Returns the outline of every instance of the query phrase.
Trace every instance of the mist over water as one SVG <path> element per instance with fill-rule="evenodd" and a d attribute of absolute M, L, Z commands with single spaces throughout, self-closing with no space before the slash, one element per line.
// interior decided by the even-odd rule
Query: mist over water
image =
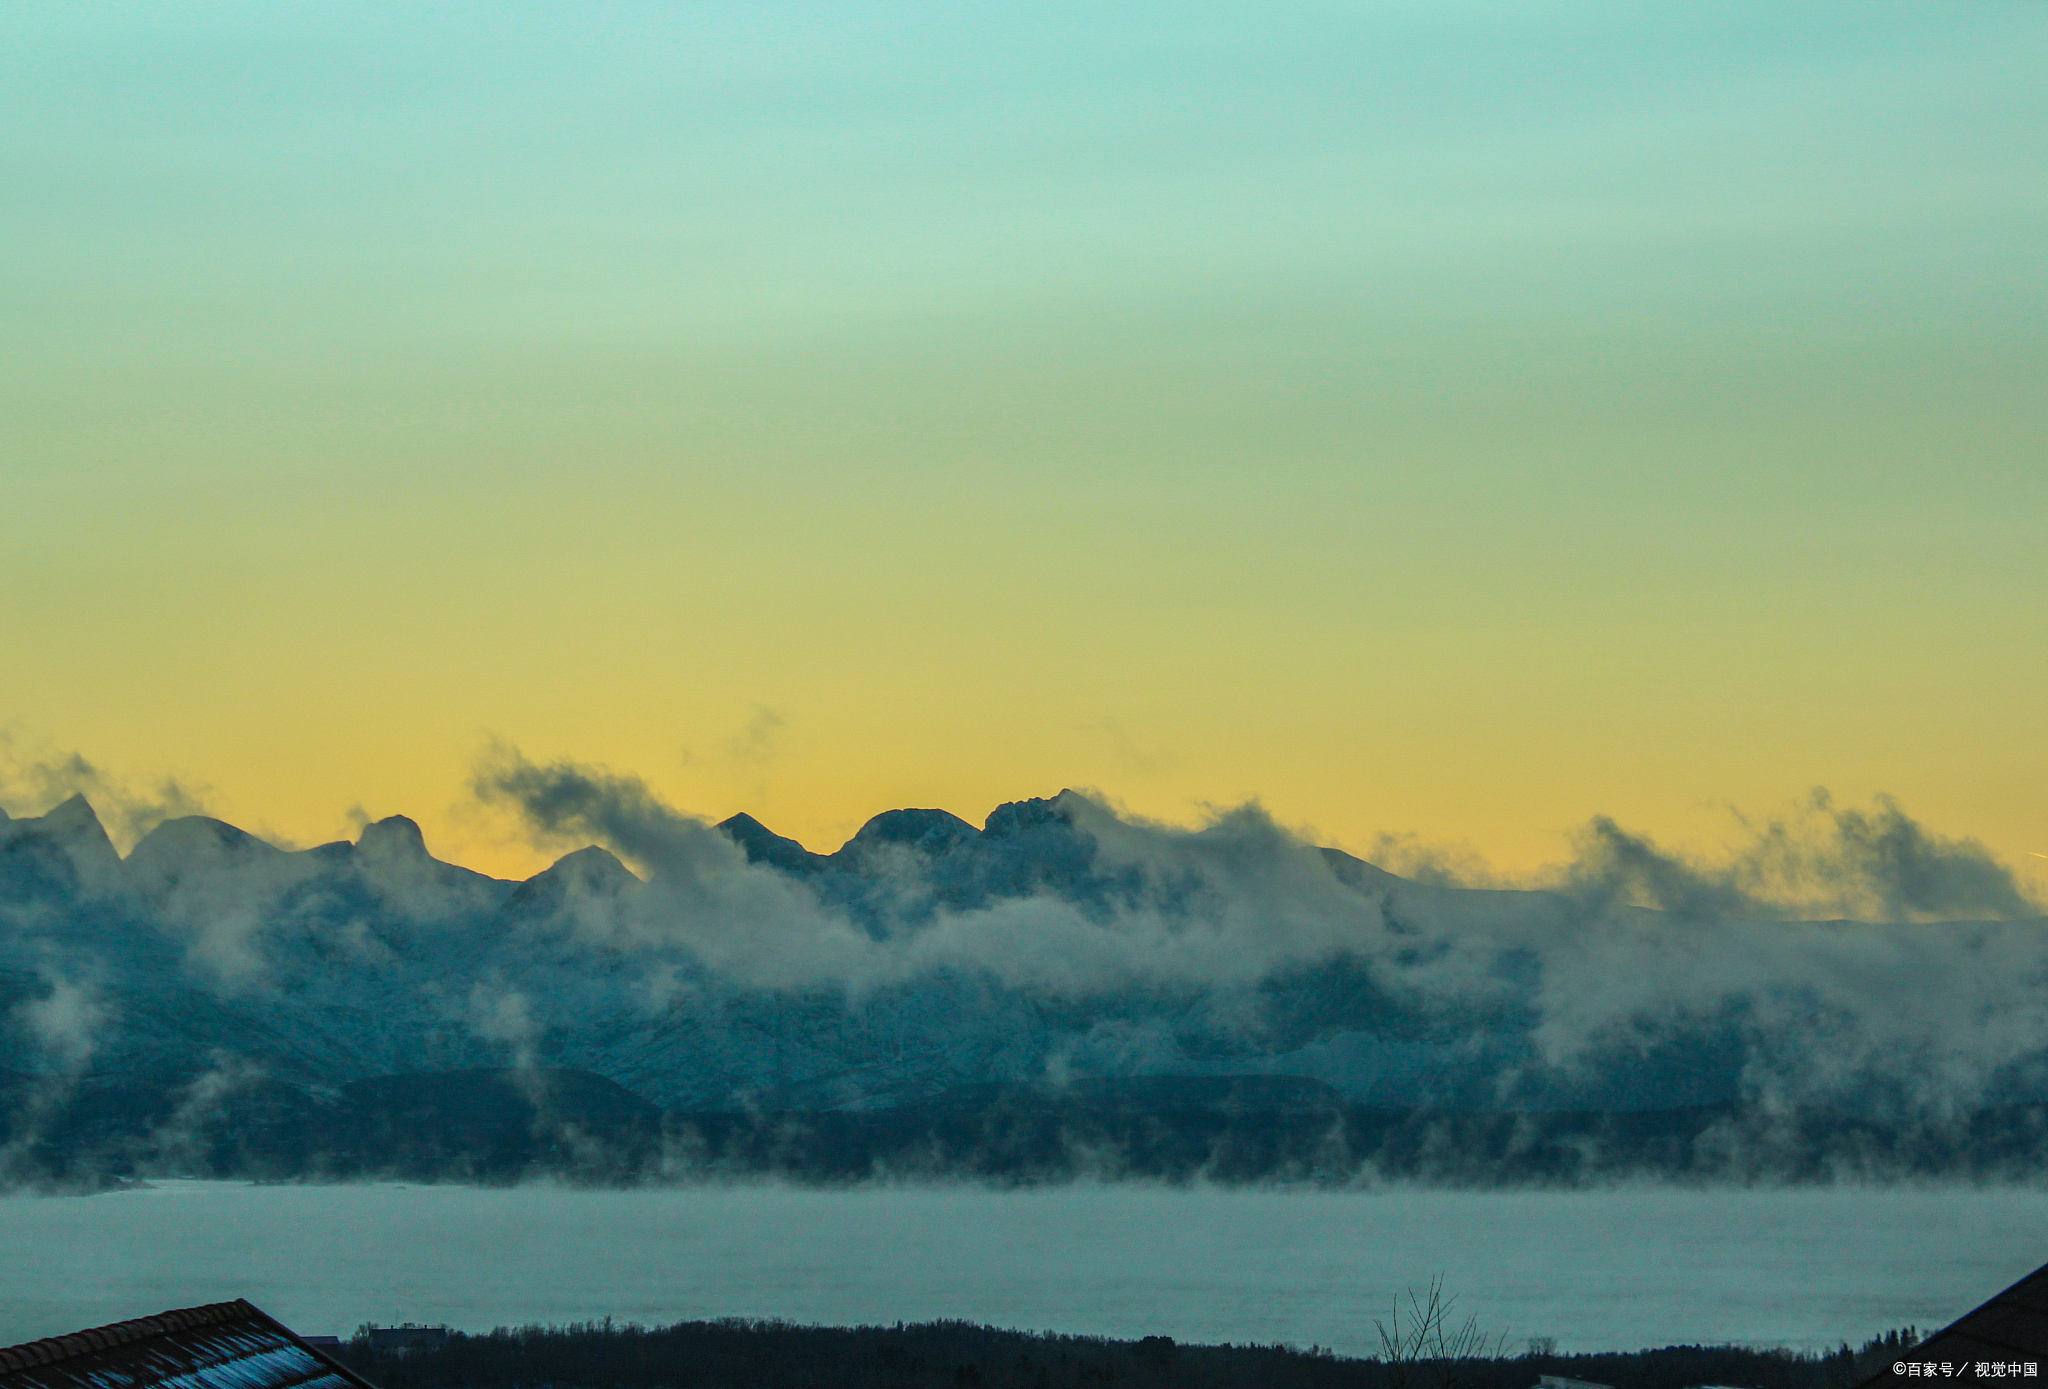
<path fill-rule="evenodd" d="M 463 1329 L 612 1317 L 649 1323 L 735 1315 L 843 1325 L 960 1318 L 1007 1327 L 1202 1342 L 1287 1342 L 1363 1355 L 1396 1294 L 1437 1274 L 1490 1335 L 1553 1335 L 1567 1352 L 1726 1341 L 1820 1349 L 1909 1322 L 1928 1329 L 1952 1319 L 2048 1259 L 2048 1191 L 1960 1187 L 1701 1190 L 1649 1187 L 1571 1192 L 1305 1191 L 1083 1186 L 1008 1191 L 942 1186 L 816 1190 L 768 1184 L 625 1191 L 377 1185 L 297 1186 L 178 1181 L 102 1196 L 0 1198 L 0 1344 L 196 1303 L 246 1296 L 301 1332 L 347 1334 L 363 1321 L 445 1322 Z"/>

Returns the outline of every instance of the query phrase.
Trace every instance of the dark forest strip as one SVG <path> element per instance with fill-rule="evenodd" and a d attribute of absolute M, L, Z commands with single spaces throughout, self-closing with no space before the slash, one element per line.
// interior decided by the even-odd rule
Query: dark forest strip
<path fill-rule="evenodd" d="M 1185 1345 L 1157 1335 L 1134 1341 L 1004 1330 L 958 1321 L 884 1327 L 818 1327 L 774 1321 L 728 1319 L 651 1328 L 602 1324 L 505 1329 L 475 1336 L 452 1331 L 439 1346 L 407 1351 L 373 1349 L 362 1332 L 342 1349 L 341 1357 L 383 1389 L 887 1389 L 1095 1389 L 1107 1385 L 1195 1389 L 1531 1389 L 1542 1375 L 1558 1375 L 1624 1389 L 1690 1389 L 1706 1385 L 1761 1389 L 1849 1389 L 1913 1343 L 1910 1328 L 1821 1355 L 1730 1346 L 1683 1346 L 1623 1353 L 1406 1361 L 1342 1358 L 1326 1350 L 1279 1345 Z"/>

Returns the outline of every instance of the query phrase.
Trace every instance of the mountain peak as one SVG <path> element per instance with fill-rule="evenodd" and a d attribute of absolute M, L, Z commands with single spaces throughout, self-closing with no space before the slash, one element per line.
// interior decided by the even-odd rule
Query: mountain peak
<path fill-rule="evenodd" d="M 252 864 L 282 857 L 283 851 L 227 822 L 204 816 L 187 816 L 163 820 L 136 844 L 121 869 L 128 885 L 147 894 L 169 891 L 189 875 L 240 872 Z"/>
<path fill-rule="evenodd" d="M 1074 822 L 1077 803 L 1083 799 L 1070 789 L 1064 789 L 1054 798 L 1034 798 L 1002 804 L 989 814 L 982 834 L 996 838 L 1009 838 L 1043 827 L 1071 828 Z"/>
<path fill-rule="evenodd" d="M 42 816 L 7 819 L 3 837 L 9 845 L 12 861 L 19 866 L 38 860 L 36 867 L 21 870 L 29 875 L 19 887 L 30 896 L 50 891 L 62 895 L 82 889 L 95 894 L 113 885 L 121 861 L 94 810 L 82 795 L 74 795 Z"/>
<path fill-rule="evenodd" d="M 360 835 L 357 844 L 358 851 L 369 857 L 404 860 L 424 860 L 430 857 L 426 848 L 422 832 L 416 822 L 404 815 L 394 815 L 366 825 Z"/>
<path fill-rule="evenodd" d="M 942 809 L 909 808 L 886 811 L 871 818 L 841 850 L 885 844 L 901 844 L 932 853 L 942 852 L 959 843 L 980 838 L 980 832 L 964 820 Z"/>
<path fill-rule="evenodd" d="M 518 885 L 507 899 L 503 909 L 509 918 L 545 919 L 553 916 L 573 899 L 616 899 L 624 892 L 644 886 L 641 880 L 610 851 L 594 845 L 564 855 L 546 869 Z"/>
<path fill-rule="evenodd" d="M 826 864 L 826 857 L 812 853 L 796 840 L 775 834 L 749 814 L 741 812 L 715 826 L 740 845 L 750 863 L 765 863 L 789 871 L 804 872 L 815 871 Z"/>
<path fill-rule="evenodd" d="M 205 863 L 217 864 L 231 856 L 276 854 L 275 847 L 229 823 L 208 816 L 185 816 L 163 820 L 139 841 L 127 860 L 133 869 L 179 866 L 190 867 Z"/>
<path fill-rule="evenodd" d="M 1364 891 L 1384 890 L 1404 883 L 1401 878 L 1376 865 L 1334 848 L 1321 846 L 1317 851 L 1339 881 L 1355 890 Z"/>
<path fill-rule="evenodd" d="M 75 794 L 40 818 L 41 830 L 63 848 L 76 868 L 81 884 L 92 891 L 109 886 L 120 868 L 120 858 L 95 811 L 82 794 Z"/>
<path fill-rule="evenodd" d="M 218 848 L 232 851 L 259 844 L 267 848 L 272 846 L 234 825 L 209 816 L 185 816 L 163 820 L 137 844 L 138 853 L 145 845 L 187 848 Z"/>
<path fill-rule="evenodd" d="M 82 836 L 89 840 L 106 838 L 105 830 L 95 811 L 83 793 L 73 795 L 48 811 L 39 820 L 44 832 L 60 840 L 70 841 Z"/>
<path fill-rule="evenodd" d="M 584 891 L 615 892 L 629 887 L 641 885 L 641 880 L 612 852 L 600 846 L 592 845 L 564 855 L 538 876 L 560 879 Z"/>

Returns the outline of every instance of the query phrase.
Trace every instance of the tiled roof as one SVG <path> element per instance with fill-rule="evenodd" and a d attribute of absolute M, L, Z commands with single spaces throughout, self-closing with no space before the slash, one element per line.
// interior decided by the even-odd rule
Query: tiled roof
<path fill-rule="evenodd" d="M 0 1349 L 0 1389 L 375 1389 L 366 1380 L 313 1347 L 248 1302 L 240 1300 L 163 1313 Z"/>
<path fill-rule="evenodd" d="M 1864 1383 L 1863 1389 L 1880 1384 L 1898 1384 L 1909 1375 L 1904 1366 L 1944 1362 L 1956 1368 L 1947 1378 L 2008 1378 L 2005 1367 L 2016 1362 L 2032 1362 L 2038 1367 L 2036 1383 L 2048 1380 L 2048 1266 L 2043 1266 L 1899 1356 L 1896 1370 L 1890 1363 Z M 1999 1367 L 1980 1377 L 1975 1368 L 1980 1365 Z"/>

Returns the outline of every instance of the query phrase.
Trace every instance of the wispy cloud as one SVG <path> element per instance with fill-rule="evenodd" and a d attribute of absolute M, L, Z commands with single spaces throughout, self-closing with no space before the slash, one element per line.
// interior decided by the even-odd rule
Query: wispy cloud
<path fill-rule="evenodd" d="M 1551 890 L 1570 895 L 1596 913 L 1610 905 L 1634 905 L 1686 917 L 1743 917 L 1786 920 L 1849 919 L 1876 922 L 2029 919 L 2048 910 L 2018 873 L 1977 840 L 1944 836 L 1912 817 L 1891 797 L 1879 795 L 1867 809 L 1841 805 L 1822 787 L 1787 812 L 1761 819 L 1735 812 L 1738 841 L 1716 856 L 1668 848 L 1604 815 L 1594 816 L 1571 836 L 1573 855 L 1562 863 L 1521 876 L 1496 871 L 1471 847 L 1435 845 L 1405 834 L 1381 834 L 1369 853 L 1376 863 L 1421 882 L 1450 886 Z"/>
<path fill-rule="evenodd" d="M 37 815 L 74 795 L 84 795 L 93 804 L 116 847 L 125 852 L 165 819 L 206 813 L 206 786 L 171 775 L 140 783 L 93 763 L 76 751 L 63 751 L 0 728 L 0 807 L 12 815 Z"/>
<path fill-rule="evenodd" d="M 1854 810 L 1816 794 L 1795 815 L 1755 825 L 1741 848 L 1709 863 L 1671 852 L 1601 816 L 1577 836 L 1575 858 L 1546 874 L 1548 890 L 1472 893 L 1424 883 L 1347 885 L 1323 853 L 1254 804 L 1218 809 L 1190 828 L 1122 816 L 1100 798 L 1068 792 L 1052 804 L 1065 829 L 1088 849 L 1090 889 L 1030 884 L 974 905 L 942 907 L 901 930 L 866 933 L 830 901 L 769 867 L 749 865 L 714 827 L 662 804 L 639 780 L 565 763 L 539 767 L 499 748 L 478 783 L 552 841 L 589 833 L 651 870 L 637 932 L 652 961 L 673 949 L 757 986 L 868 991 L 969 976 L 1046 1002 L 1151 998 L 1154 1002 L 1085 1024 L 1060 1051 L 1172 1067 L 1185 1029 L 1233 1032 L 1248 1057 L 1275 1038 L 1274 983 L 1329 992 L 1319 973 L 1348 962 L 1383 1014 L 1323 1018 L 1323 1031 L 1390 1026 L 1390 1008 L 1472 1066 L 1489 1066 L 1503 1100 L 1531 1085 L 1625 1073 L 1642 1058 L 1671 1052 L 1734 1056 L 1735 1082 L 1760 1101 L 1886 1092 L 1895 1104 L 1954 1105 L 2040 1057 L 2048 1029 L 2048 947 L 2024 919 L 2038 913 L 2012 873 L 1978 844 L 1933 833 L 1890 801 Z M 906 854 L 873 860 L 870 871 L 915 877 L 935 870 Z M 1799 919 L 1848 906 L 1874 908 L 1863 925 Z M 1997 923 L 1967 930 L 1918 924 L 1943 913 Z M 1486 1060 L 1518 1036 L 1528 1039 L 1523 1061 Z M 913 900 L 915 883 L 891 885 L 892 900 Z"/>

